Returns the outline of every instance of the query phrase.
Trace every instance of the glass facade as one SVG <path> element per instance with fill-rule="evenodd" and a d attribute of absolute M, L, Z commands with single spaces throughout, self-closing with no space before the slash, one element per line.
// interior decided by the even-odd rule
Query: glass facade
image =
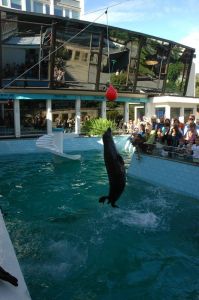
<path fill-rule="evenodd" d="M 64 132 L 66 133 L 70 133 L 75 131 L 75 114 L 76 116 L 75 109 L 75 100 L 68 101 L 56 100 L 54 101 L 52 101 L 52 127 L 55 128 L 63 128 Z"/>
<path fill-rule="evenodd" d="M 20 114 L 21 134 L 22 136 L 38 134 L 43 134 L 47 133 L 46 118 L 46 101 L 38 100 L 29 100 L 27 101 L 20 101 Z"/>
<path fill-rule="evenodd" d="M 72 10 L 72 18 L 79 19 L 80 19 L 80 12 L 78 11 Z"/>
<path fill-rule="evenodd" d="M 43 13 L 43 4 L 41 2 L 35 1 L 33 3 L 33 8 L 34 12 L 39 13 Z"/>
<path fill-rule="evenodd" d="M 6 101 L 0 101 L 0 136 L 4 137 L 9 136 L 14 136 L 14 105 L 13 100 L 10 100 Z"/>
<path fill-rule="evenodd" d="M 63 8 L 58 6 L 55 6 L 54 9 L 54 14 L 57 16 L 63 16 Z"/>
<path fill-rule="evenodd" d="M 22 6 L 21 5 L 21 0 L 11 0 L 11 8 L 16 9 L 17 9 L 21 10 Z"/>
<path fill-rule="evenodd" d="M 8 6 L 8 0 L 2 0 L 2 5 L 4 6 Z"/>
<path fill-rule="evenodd" d="M 71 89 L 104 91 L 109 81 L 121 92 L 140 93 L 165 93 L 181 95 L 185 95 L 192 61 L 194 53 L 194 49 L 162 39 L 148 36 L 139 33 L 112 27 L 108 27 L 108 35 L 106 26 L 97 24 L 90 24 L 83 21 L 75 20 L 69 20 L 65 18 L 52 21 L 51 18 L 34 15 L 29 16 L 14 12 L 12 13 L 6 13 L 6 20 L 18 20 L 15 30 L 10 31 L 11 27 L 2 22 L 2 30 L 3 32 L 1 44 L 2 50 L 2 57 L 0 57 L 3 69 L 2 80 L 2 86 L 8 85 L 12 78 L 12 86 L 33 87 L 37 86 L 42 87 L 47 87 L 59 89 Z M 34 1 L 36 12 L 41 12 L 43 8 L 40 2 Z M 58 5 L 55 9 L 55 13 L 60 16 L 64 13 Z M 19 5 L 19 0 L 13 0 L 14 5 Z M 18 35 L 18 40 L 14 39 Z M 12 43 L 12 48 L 8 47 Z M 13 81 L 17 76 L 17 81 Z M 13 74 L 13 65 L 14 67 L 14 77 Z M 45 25 L 41 24 L 45 21 Z"/>

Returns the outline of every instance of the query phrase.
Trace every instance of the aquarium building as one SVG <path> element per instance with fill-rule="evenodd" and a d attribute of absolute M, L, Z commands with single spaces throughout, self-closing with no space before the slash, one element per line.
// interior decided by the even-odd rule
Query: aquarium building
<path fill-rule="evenodd" d="M 56 0 L 0 0 L 0 6 L 4 8 L 7 8 L 14 9 L 22 11 L 39 13 L 43 14 L 54 15 L 64 17 L 75 18 L 80 19 L 80 18 L 84 11 L 84 0 L 60 0 L 62 1 Z"/>
<path fill-rule="evenodd" d="M 52 132 L 52 129 L 60 124 L 68 131 L 80 134 L 84 123 L 88 118 L 106 118 L 115 120 L 118 125 L 131 119 L 136 119 L 155 114 L 159 116 L 164 115 L 169 118 L 176 117 L 182 117 L 185 121 L 190 113 L 196 113 L 199 107 L 198 99 L 194 97 L 194 83 L 195 73 L 193 61 L 195 49 L 169 40 L 115 27 L 95 23 L 91 23 L 73 18 L 44 14 L 33 13 L 2 7 L 0 13 L 1 20 L 0 35 L 1 39 L 0 50 L 0 138 L 9 138 L 35 136 Z M 110 82 L 118 90 L 118 96 L 116 100 L 111 102 L 106 100 L 105 93 Z"/>

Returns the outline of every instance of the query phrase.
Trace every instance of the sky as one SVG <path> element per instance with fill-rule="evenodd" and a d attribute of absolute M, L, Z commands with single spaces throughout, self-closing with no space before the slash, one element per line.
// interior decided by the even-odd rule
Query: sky
<path fill-rule="evenodd" d="M 84 14 L 83 19 L 92 22 L 107 24 L 107 19 L 109 25 L 131 30 L 163 38 L 183 44 L 196 49 L 196 57 L 195 61 L 196 67 L 196 72 L 199 73 L 199 0 L 119 0 L 111 1 L 99 0 L 101 1 L 93 0 L 84 0 Z M 108 18 L 105 14 L 106 8 L 108 8 Z"/>

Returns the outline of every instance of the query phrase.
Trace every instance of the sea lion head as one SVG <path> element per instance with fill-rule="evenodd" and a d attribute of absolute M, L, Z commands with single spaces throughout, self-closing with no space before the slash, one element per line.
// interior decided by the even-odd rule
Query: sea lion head
<path fill-rule="evenodd" d="M 112 136 L 112 132 L 110 127 L 104 132 L 103 137 L 103 142 L 109 140 Z"/>

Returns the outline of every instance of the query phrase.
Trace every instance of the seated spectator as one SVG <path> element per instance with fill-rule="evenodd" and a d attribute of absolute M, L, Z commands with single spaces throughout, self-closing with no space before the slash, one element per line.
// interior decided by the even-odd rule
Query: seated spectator
<path fill-rule="evenodd" d="M 174 118 L 173 123 L 173 127 L 174 125 L 178 126 L 179 130 L 182 134 L 183 135 L 182 125 L 181 124 L 178 118 Z"/>
<path fill-rule="evenodd" d="M 193 155 L 192 153 L 193 162 L 199 163 L 199 136 L 197 136 L 195 140 L 195 144 L 193 144 L 191 150 L 192 148 L 192 151 Z"/>
<path fill-rule="evenodd" d="M 160 120 L 157 124 L 156 128 L 157 132 L 159 129 L 162 133 L 162 129 L 164 126 L 165 122 L 164 117 L 160 117 Z"/>
<path fill-rule="evenodd" d="M 156 130 L 157 128 L 157 118 L 155 115 L 151 117 L 151 120 L 152 130 Z"/>

